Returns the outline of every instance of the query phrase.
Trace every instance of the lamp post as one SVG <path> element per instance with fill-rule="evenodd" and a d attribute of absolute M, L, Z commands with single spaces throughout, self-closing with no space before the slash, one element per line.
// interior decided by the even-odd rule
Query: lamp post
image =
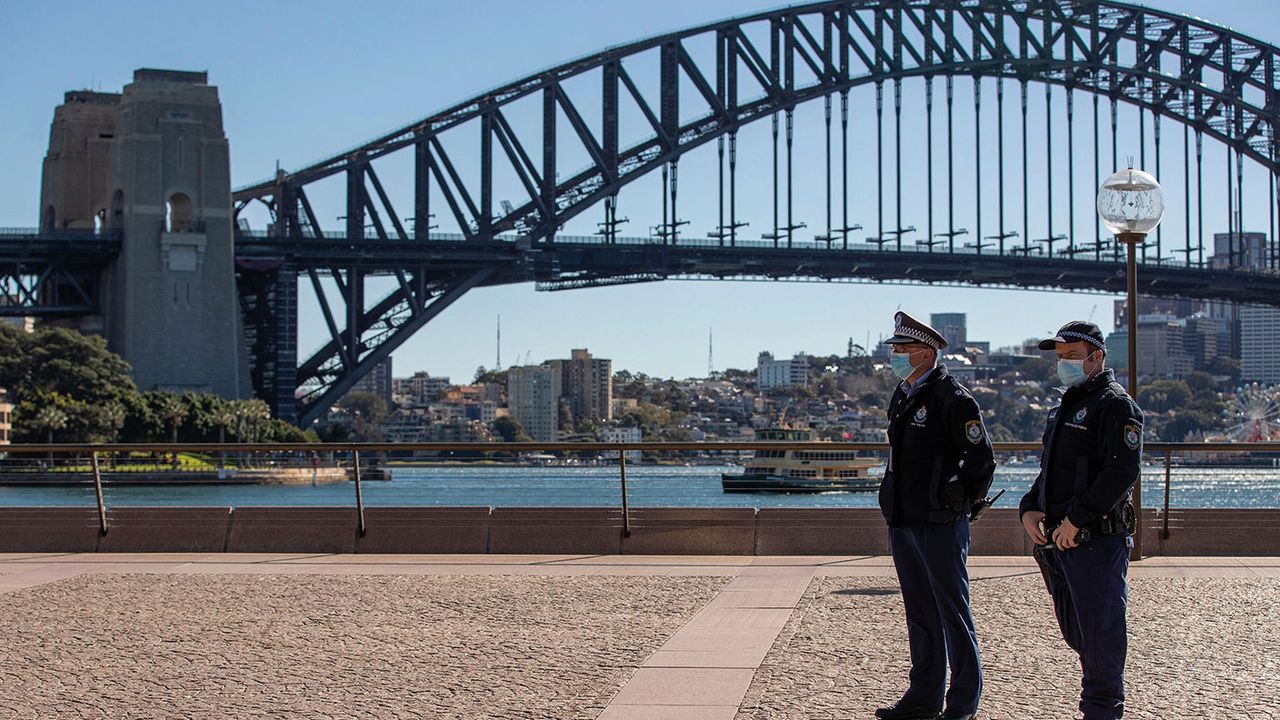
<path fill-rule="evenodd" d="M 1097 195 L 1097 210 L 1102 223 L 1127 249 L 1127 259 L 1128 391 L 1136 401 L 1138 393 L 1137 340 L 1136 248 L 1161 222 L 1165 209 L 1162 189 L 1157 180 L 1146 172 L 1132 168 L 1126 168 L 1115 173 L 1103 181 Z M 1136 520 L 1134 554 L 1136 558 L 1142 558 L 1141 485 L 1141 472 L 1138 473 L 1133 496 Z"/>

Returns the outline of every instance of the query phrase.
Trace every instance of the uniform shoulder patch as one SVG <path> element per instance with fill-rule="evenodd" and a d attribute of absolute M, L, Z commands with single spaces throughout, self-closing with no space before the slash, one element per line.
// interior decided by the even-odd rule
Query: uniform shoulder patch
<path fill-rule="evenodd" d="M 1133 423 L 1127 423 L 1124 427 L 1124 440 L 1126 447 L 1131 450 L 1137 450 L 1141 442 L 1141 427 Z"/>
<path fill-rule="evenodd" d="M 983 439 L 983 429 L 980 421 L 975 419 L 966 422 L 965 427 L 965 434 L 967 439 L 974 444 L 978 444 Z"/>

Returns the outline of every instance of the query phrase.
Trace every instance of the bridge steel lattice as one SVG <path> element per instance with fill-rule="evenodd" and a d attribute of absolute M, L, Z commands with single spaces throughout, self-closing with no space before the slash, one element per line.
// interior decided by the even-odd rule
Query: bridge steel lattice
<path fill-rule="evenodd" d="M 283 416 L 311 422 L 408 337 L 473 287 L 535 280 L 543 290 L 686 277 L 845 278 L 1121 291 L 1124 279 L 1117 248 L 1099 232 L 1077 233 L 1073 220 L 1057 234 L 1050 209 L 1047 237 L 1033 240 L 1027 218 L 1028 86 L 1043 87 L 1048 105 L 1066 87 L 1066 128 L 1075 123 L 1074 91 L 1092 95 L 1094 175 L 1100 176 L 1099 102 L 1110 104 L 1112 167 L 1116 165 L 1117 105 L 1128 105 L 1153 120 L 1156 171 L 1161 163 L 1161 119 L 1182 125 L 1187 231 L 1184 247 L 1145 247 L 1140 289 L 1144 294 L 1280 304 L 1275 231 L 1280 49 L 1197 19 L 1104 0 L 846 0 L 806 5 L 727 20 L 610 49 L 517 80 L 321 162 L 235 191 L 236 213 L 261 202 L 274 220 L 266 235 L 237 234 L 238 274 L 257 391 Z M 953 157 L 947 156 L 947 218 L 934 219 L 934 88 L 943 83 L 948 148 L 952 148 L 953 85 L 956 75 L 995 80 L 999 132 L 996 231 L 984 236 L 980 186 L 971 242 L 959 245 L 955 214 Z M 1267 173 L 1271 232 L 1265 258 L 1236 263 L 1234 246 L 1225 268 L 1207 264 L 1202 226 L 1194 244 L 1190 227 L 1190 138 L 1194 136 L 1198 195 L 1204 137 L 1224 146 L 1236 172 L 1227 192 L 1232 223 L 1241 221 L 1246 158 Z M 928 236 L 912 243 L 902 217 L 901 173 L 897 173 L 895 214 L 886 218 L 883 127 L 886 105 L 900 131 L 904 79 L 924 79 L 929 133 Z M 826 233 L 811 240 L 798 238 L 792 210 L 792 121 L 797 105 L 823 101 L 827 136 Z M 875 231 L 860 241 L 852 236 L 847 193 L 850 90 L 871 84 L 876 95 L 878 207 Z M 774 221 L 763 242 L 744 238 L 736 201 L 738 131 L 758 120 L 772 121 Z M 677 202 L 679 160 L 692 150 L 715 141 L 720 162 L 718 224 L 708 240 L 682 237 Z M 662 173 L 663 214 L 650 239 L 620 238 L 616 199 L 621 188 L 653 172 Z M 1005 200 L 1005 81 L 1015 84 L 1022 117 L 1021 231 L 1009 228 Z M 299 362 L 295 345 L 299 280 L 313 289 L 330 336 L 327 343 Z M 412 207 L 395 208 L 374 164 L 395 154 L 408 154 L 413 168 Z M 345 183 L 345 223 L 339 228 L 323 228 L 311 190 L 330 178 Z M 560 227 L 595 206 L 605 210 L 600 234 L 590 238 L 559 237 Z M 495 205 L 494 172 L 499 164 L 514 173 L 524 194 L 519 201 Z M 541 133 L 520 132 L 509 114 L 519 101 L 541 103 Z M 622 143 L 622 106 L 637 108 L 652 135 L 632 144 Z M 590 164 L 572 172 L 558 164 L 558 147 L 570 145 L 585 153 Z M 461 155 L 441 141 L 444 133 L 479 137 L 478 153 Z M 839 198 L 833 197 L 832 124 L 841 132 Z M 366 278 L 394 277 L 391 293 L 367 302 Z M 448 216 L 460 231 L 454 238 L 428 232 L 435 211 Z M 341 302 L 330 304 L 323 283 L 336 283 Z M 981 86 L 975 81 L 973 113 L 981 119 Z M 1046 113 L 1045 140 L 1052 140 L 1055 113 Z M 575 78 L 600 77 L 585 94 Z M 894 158 L 901 161 L 901 132 L 894 132 Z M 1067 185 L 1067 208 L 1076 207 L 1073 181 Z M 656 69 L 656 91 L 639 77 Z M 1046 189 L 1050 204 L 1055 197 L 1051 164 Z M 1075 167 L 1073 132 L 1066 167 Z M 579 110 L 599 106 L 598 119 Z"/>

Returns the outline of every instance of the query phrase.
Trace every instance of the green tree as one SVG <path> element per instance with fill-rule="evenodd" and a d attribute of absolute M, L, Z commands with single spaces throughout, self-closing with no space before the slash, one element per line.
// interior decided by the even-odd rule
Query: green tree
<path fill-rule="evenodd" d="M 338 408 L 350 416 L 352 439 L 358 442 L 377 442 L 383 439 L 381 427 L 388 414 L 388 409 L 384 399 L 374 393 L 360 392 L 350 392 L 339 401 Z"/>
<path fill-rule="evenodd" d="M 52 444 L 55 438 L 55 433 L 65 428 L 70 420 L 67 412 L 56 404 L 48 404 L 35 408 L 31 408 L 33 415 L 32 424 L 45 434 L 45 442 Z"/>
<path fill-rule="evenodd" d="M 1138 400 L 1140 406 L 1146 410 L 1159 413 L 1185 408 L 1192 398 L 1191 388 L 1185 382 L 1178 380 L 1155 380 L 1139 387 Z"/>
<path fill-rule="evenodd" d="M 492 424 L 493 431 L 501 438 L 503 442 L 532 442 L 532 438 L 527 433 L 517 419 L 509 415 L 496 418 Z"/>
<path fill-rule="evenodd" d="M 1228 378 L 1227 383 L 1229 387 L 1235 387 L 1239 384 L 1242 373 L 1242 369 L 1240 360 L 1226 356 L 1219 355 L 1215 357 L 1207 363 L 1207 369 L 1210 374 L 1214 376 L 1224 376 Z"/>

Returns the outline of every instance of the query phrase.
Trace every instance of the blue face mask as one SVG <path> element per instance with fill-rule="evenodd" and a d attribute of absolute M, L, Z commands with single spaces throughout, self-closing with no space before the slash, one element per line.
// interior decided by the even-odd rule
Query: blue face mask
<path fill-rule="evenodd" d="M 1068 387 L 1074 387 L 1079 385 L 1087 379 L 1087 375 L 1083 368 L 1084 360 L 1075 360 L 1059 359 L 1057 366 L 1057 373 L 1061 381 Z"/>
<path fill-rule="evenodd" d="M 893 373 L 900 378 L 904 380 L 911 376 L 915 369 L 911 363 L 909 354 L 905 353 L 894 353 L 890 355 L 890 363 Z"/>

